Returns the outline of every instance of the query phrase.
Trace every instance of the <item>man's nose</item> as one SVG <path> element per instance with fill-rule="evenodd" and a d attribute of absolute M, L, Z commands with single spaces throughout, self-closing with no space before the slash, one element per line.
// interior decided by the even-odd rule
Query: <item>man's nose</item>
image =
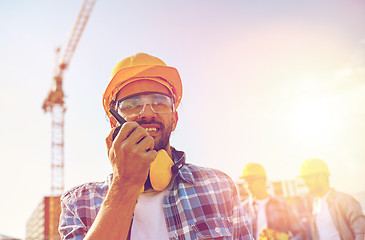
<path fill-rule="evenodd" d="M 145 105 L 141 114 L 141 117 L 146 117 L 153 116 L 154 118 L 155 113 L 150 105 L 151 104 L 145 104 Z"/>

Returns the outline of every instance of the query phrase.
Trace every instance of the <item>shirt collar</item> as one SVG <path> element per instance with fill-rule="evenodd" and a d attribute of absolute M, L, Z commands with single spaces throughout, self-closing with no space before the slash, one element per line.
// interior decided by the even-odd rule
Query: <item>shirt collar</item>
<path fill-rule="evenodd" d="M 195 184 L 195 179 L 193 175 L 191 170 L 185 165 L 186 166 L 183 166 L 180 170 L 178 174 L 182 180 L 192 184 Z"/>
<path fill-rule="evenodd" d="M 333 200 L 333 196 L 332 198 L 334 190 L 332 187 L 325 195 L 322 199 L 327 202 L 329 202 Z"/>
<path fill-rule="evenodd" d="M 173 158 L 174 163 L 175 163 L 183 159 L 184 163 L 183 167 L 179 170 L 178 174 L 177 174 L 182 180 L 192 184 L 196 183 L 193 175 L 192 172 L 186 164 L 185 166 L 185 161 L 186 157 L 184 152 L 176 150 L 174 147 L 171 147 Z"/>

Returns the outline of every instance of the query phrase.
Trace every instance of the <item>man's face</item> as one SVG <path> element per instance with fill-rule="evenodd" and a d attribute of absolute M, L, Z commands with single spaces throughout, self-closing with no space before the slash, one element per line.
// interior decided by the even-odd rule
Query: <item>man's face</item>
<path fill-rule="evenodd" d="M 154 139 L 154 149 L 157 151 L 161 149 L 166 149 L 169 145 L 169 139 L 172 131 L 175 129 L 177 120 L 177 113 L 173 111 L 173 104 L 172 99 L 163 94 L 149 93 L 141 94 L 121 99 L 116 98 L 118 102 L 117 107 L 118 112 L 128 121 L 135 121 L 147 131 Z"/>
<path fill-rule="evenodd" d="M 265 178 L 259 178 L 253 177 L 251 178 L 245 178 L 245 180 L 244 184 L 249 193 L 254 197 L 258 195 L 258 193 L 263 192 L 266 187 L 266 182 Z"/>
<path fill-rule="evenodd" d="M 319 179 L 319 175 L 315 174 L 311 175 L 310 175 L 303 177 L 306 186 L 307 186 L 309 194 L 315 194 L 317 193 L 319 188 L 320 188 Z"/>

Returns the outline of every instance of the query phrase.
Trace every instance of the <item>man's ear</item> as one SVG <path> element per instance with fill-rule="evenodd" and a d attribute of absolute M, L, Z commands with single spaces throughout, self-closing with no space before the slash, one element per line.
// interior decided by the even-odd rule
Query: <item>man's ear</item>
<path fill-rule="evenodd" d="M 178 120 L 178 115 L 177 111 L 175 111 L 172 116 L 172 130 L 173 132 L 176 128 Z"/>
<path fill-rule="evenodd" d="M 110 116 L 109 119 L 110 119 L 110 123 L 112 128 L 116 127 L 117 123 L 116 119 L 112 116 Z"/>

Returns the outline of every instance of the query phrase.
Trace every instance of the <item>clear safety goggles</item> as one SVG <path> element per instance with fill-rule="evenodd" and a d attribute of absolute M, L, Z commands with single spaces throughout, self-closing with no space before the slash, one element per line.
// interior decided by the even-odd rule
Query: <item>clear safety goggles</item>
<path fill-rule="evenodd" d="M 174 104 L 172 98 L 166 95 L 157 93 L 148 94 L 138 95 L 132 96 L 118 100 L 117 105 L 117 109 L 118 113 L 124 117 L 135 117 L 141 115 L 145 111 L 146 105 L 149 105 L 152 111 L 157 114 L 163 114 L 170 113 L 174 112 Z"/>

